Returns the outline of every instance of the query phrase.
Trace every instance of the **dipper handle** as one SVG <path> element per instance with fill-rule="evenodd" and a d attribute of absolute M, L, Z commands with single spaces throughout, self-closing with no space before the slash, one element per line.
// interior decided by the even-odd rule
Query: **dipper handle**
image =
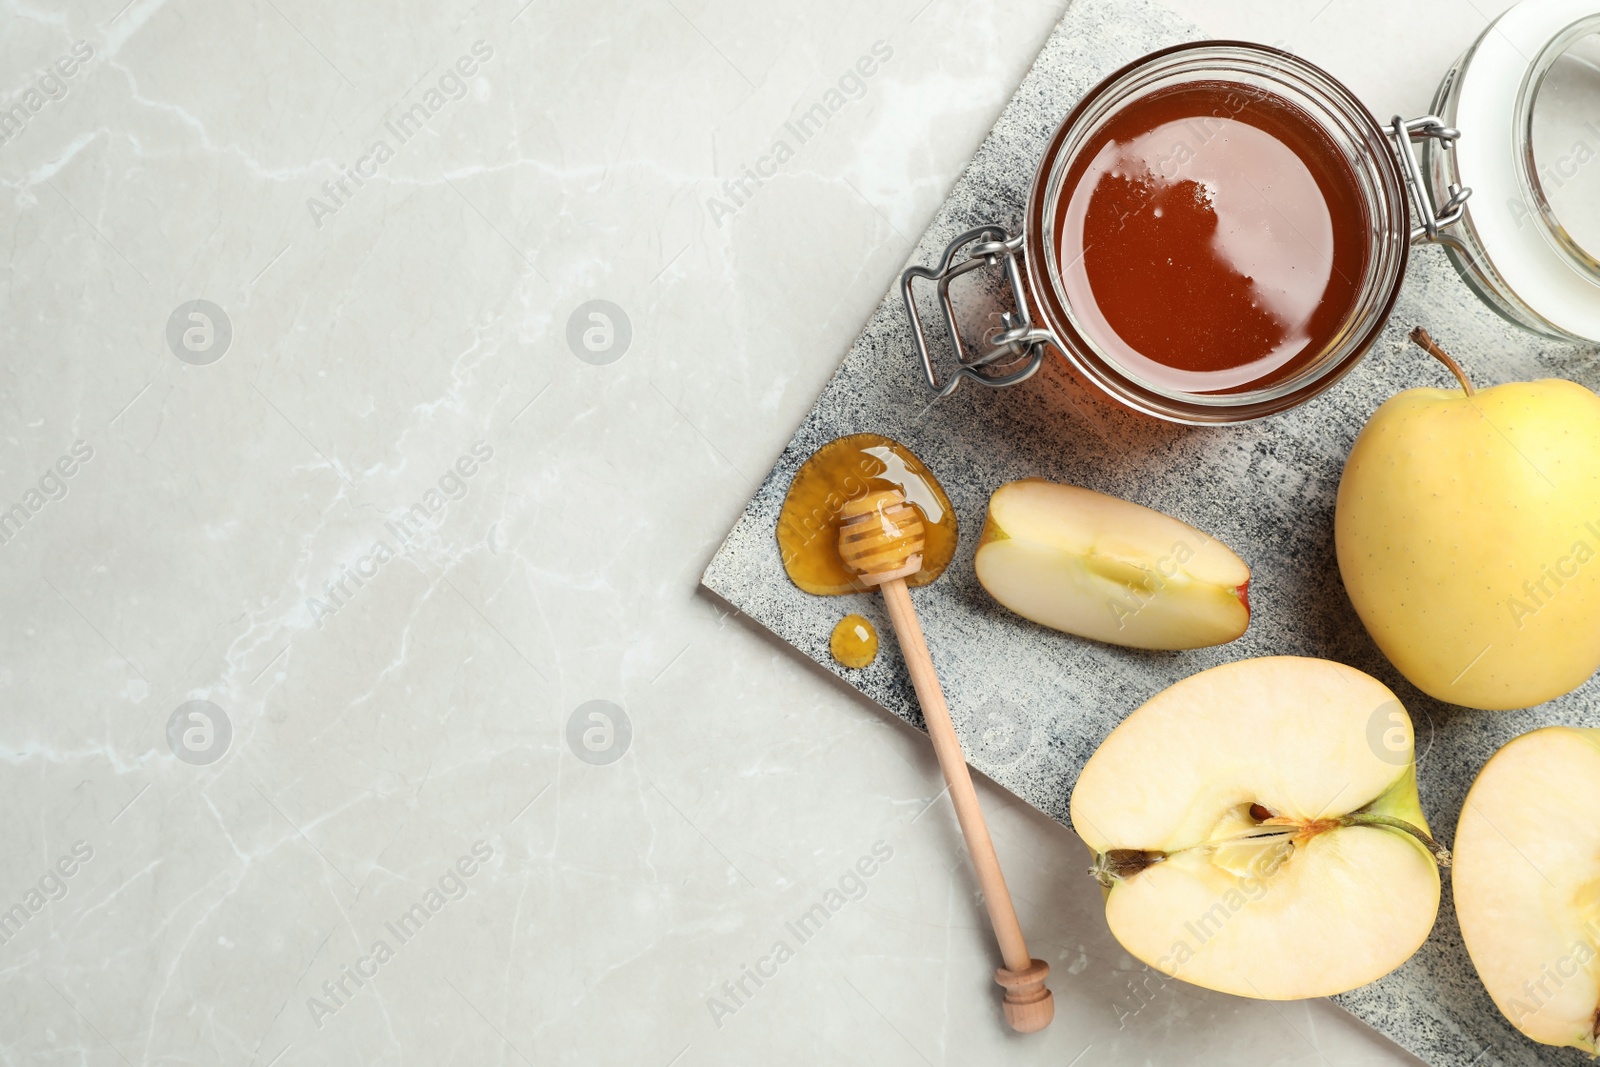
<path fill-rule="evenodd" d="M 949 791 L 1005 965 L 995 972 L 995 980 L 1005 989 L 1004 1014 L 1013 1030 L 1033 1033 L 1048 1026 L 1053 1017 L 1053 994 L 1044 984 L 1049 972 L 1048 963 L 1030 957 L 954 726 L 903 576 L 883 581 L 880 586 Z"/>

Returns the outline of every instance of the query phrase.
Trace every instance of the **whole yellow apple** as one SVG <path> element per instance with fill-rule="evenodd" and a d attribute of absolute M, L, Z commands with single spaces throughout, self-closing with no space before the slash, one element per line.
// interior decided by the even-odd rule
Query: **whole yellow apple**
<path fill-rule="evenodd" d="M 1477 709 L 1515 709 L 1541 703 L 1578 687 L 1600 666 L 1600 396 L 1569 380 L 1518 381 L 1475 392 L 1452 362 L 1463 389 L 1409 389 L 1382 404 L 1358 436 L 1343 472 L 1336 506 L 1335 539 L 1340 572 L 1353 605 L 1380 649 L 1415 686 L 1441 700 Z M 1413 338 L 1449 362 L 1420 329 Z"/>

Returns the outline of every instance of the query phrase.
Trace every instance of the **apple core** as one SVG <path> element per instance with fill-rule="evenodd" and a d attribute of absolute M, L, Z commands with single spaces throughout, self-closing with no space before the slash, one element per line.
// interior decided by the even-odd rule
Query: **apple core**
<path fill-rule="evenodd" d="M 1450 859 L 1429 832 L 1418 798 L 1410 721 L 1402 715 L 1404 764 L 1398 765 L 1368 741 L 1368 723 L 1398 703 L 1387 687 L 1360 671 L 1331 661 L 1298 657 L 1267 657 L 1230 663 L 1191 675 L 1148 700 L 1117 727 L 1084 766 L 1070 799 L 1072 825 L 1095 855 L 1090 872 L 1105 890 L 1106 918 L 1113 934 L 1131 954 L 1164 975 L 1235 995 L 1274 1000 L 1333 995 L 1373 981 L 1402 964 L 1424 942 L 1436 918 L 1440 889 L 1439 869 Z"/>

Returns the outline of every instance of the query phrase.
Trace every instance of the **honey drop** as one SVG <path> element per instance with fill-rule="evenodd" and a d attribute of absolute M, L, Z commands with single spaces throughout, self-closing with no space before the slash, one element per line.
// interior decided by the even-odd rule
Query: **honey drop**
<path fill-rule="evenodd" d="M 906 446 L 881 435 L 863 433 L 842 437 L 823 446 L 799 467 L 779 515 L 776 534 L 785 569 L 797 587 L 815 595 L 835 595 L 868 590 L 841 562 L 837 549 L 840 513 L 846 502 L 877 490 L 898 489 L 923 517 L 926 541 L 920 570 L 906 580 L 911 587 L 926 585 L 936 579 L 951 562 L 957 543 L 957 519 L 947 496 L 928 468 Z"/>
<path fill-rule="evenodd" d="M 833 629 L 830 639 L 830 650 L 834 659 L 846 668 L 859 669 L 867 666 L 875 659 L 879 643 L 877 634 L 870 621 L 860 615 L 850 614 L 841 619 Z"/>

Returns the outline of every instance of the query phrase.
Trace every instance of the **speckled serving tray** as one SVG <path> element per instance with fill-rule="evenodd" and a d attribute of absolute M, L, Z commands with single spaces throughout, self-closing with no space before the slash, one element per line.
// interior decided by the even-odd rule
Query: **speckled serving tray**
<path fill-rule="evenodd" d="M 1079 384 L 1056 362 L 1024 385 L 999 391 L 967 385 L 931 408 L 897 288 L 892 286 L 706 571 L 702 584 L 892 713 L 921 726 L 914 695 L 892 639 L 872 667 L 845 672 L 828 655 L 829 630 L 846 609 L 866 614 L 888 633 L 878 597 L 809 597 L 786 580 L 775 539 L 776 515 L 796 469 L 820 445 L 851 432 L 873 431 L 902 440 L 938 474 L 954 505 L 964 535 L 955 559 L 942 580 L 913 594 L 971 764 L 1039 810 L 1067 824 L 1069 792 L 1089 754 L 1128 713 L 1160 689 L 1203 668 L 1253 655 L 1296 654 L 1329 657 L 1370 672 L 1395 690 L 1416 720 L 1422 800 L 1434 832 L 1449 843 L 1467 789 L 1486 758 L 1511 737 L 1547 723 L 1600 725 L 1600 688 L 1594 681 L 1556 701 L 1524 712 L 1468 712 L 1432 701 L 1403 680 L 1365 635 L 1338 578 L 1332 535 L 1335 494 L 1343 462 L 1358 430 L 1382 400 L 1407 386 L 1448 384 L 1445 372 L 1403 339 L 1413 324 L 1427 324 L 1470 369 L 1479 384 L 1556 375 L 1600 387 L 1597 353 L 1533 338 L 1498 319 L 1462 284 L 1438 248 L 1418 248 L 1390 324 L 1363 363 L 1333 389 L 1293 412 L 1244 426 L 1204 429 L 1174 427 L 1125 411 Z M 1253 617 L 1247 635 L 1224 647 L 1183 653 L 1148 653 L 1090 643 L 1040 628 L 997 607 L 975 580 L 972 558 L 990 492 L 1002 482 L 1030 475 L 1083 485 L 1158 508 L 1220 537 L 1251 564 Z M 931 265 L 954 235 L 983 222 L 1018 226 L 1034 166 L 1057 123 L 1092 85 L 1138 55 L 1202 36 L 1195 27 L 1148 0 L 1076 0 L 926 232 L 911 261 Z M 1437 925 L 1424 947 L 1394 974 L 1336 999 L 1344 1008 L 1436 1067 L 1500 1064 L 1582 1064 L 1586 1056 L 1532 1044 L 1508 1026 L 1483 990 L 1466 955 L 1446 883 Z"/>

